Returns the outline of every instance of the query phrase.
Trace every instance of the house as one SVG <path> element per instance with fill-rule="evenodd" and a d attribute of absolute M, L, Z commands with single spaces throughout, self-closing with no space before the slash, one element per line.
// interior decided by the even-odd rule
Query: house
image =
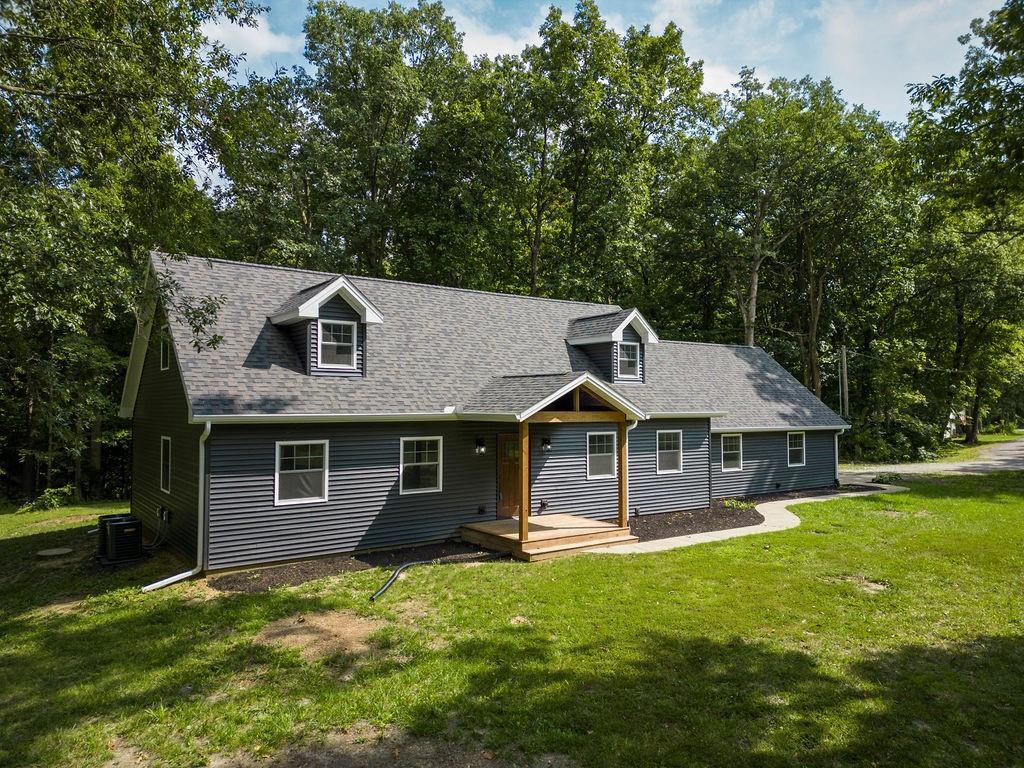
<path fill-rule="evenodd" d="M 132 511 L 155 530 L 164 514 L 171 544 L 196 556 L 198 569 L 212 570 L 467 536 L 484 536 L 485 523 L 500 527 L 519 555 L 551 516 L 567 515 L 628 537 L 627 516 L 706 507 L 712 499 L 836 483 L 838 434 L 849 426 L 759 348 L 663 340 L 637 310 L 607 305 L 511 295 L 208 259 L 171 259 L 155 253 L 152 267 L 176 284 L 179 298 L 216 296 L 224 299 L 214 331 L 224 338 L 216 349 L 194 350 L 185 317 L 157 312 L 137 327 L 120 412 L 134 423 Z"/>

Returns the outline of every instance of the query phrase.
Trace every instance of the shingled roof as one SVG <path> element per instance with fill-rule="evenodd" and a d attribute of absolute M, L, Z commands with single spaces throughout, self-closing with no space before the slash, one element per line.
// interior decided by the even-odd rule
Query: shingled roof
<path fill-rule="evenodd" d="M 347 278 L 382 314 L 385 322 L 366 326 L 367 376 L 359 378 L 306 376 L 287 331 L 267 319 L 339 275 L 203 258 L 168 260 L 156 254 L 153 267 L 175 279 L 184 297 L 223 296 L 225 300 L 213 331 L 224 337 L 218 348 L 198 352 L 191 346 L 188 328 L 181 317 L 169 317 L 176 352 L 194 420 L 210 417 L 288 418 L 345 416 L 436 417 L 499 408 L 515 414 L 541 389 L 552 390 L 581 373 L 602 376 L 591 357 L 566 341 L 570 328 L 579 318 L 618 317 L 628 311 L 616 306 L 493 293 L 355 276 Z M 844 428 L 846 424 L 760 348 L 663 341 L 646 349 L 646 382 L 606 386 L 647 415 L 726 412 L 712 421 L 713 429 Z"/>

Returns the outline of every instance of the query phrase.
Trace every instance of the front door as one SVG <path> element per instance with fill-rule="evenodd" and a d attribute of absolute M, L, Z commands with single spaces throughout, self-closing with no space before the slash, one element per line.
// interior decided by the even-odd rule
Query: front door
<path fill-rule="evenodd" d="M 521 492 L 520 477 L 521 465 L 520 448 L 518 434 L 499 434 L 497 440 L 498 464 L 498 495 L 497 518 L 510 518 L 518 515 L 521 502 Z"/>

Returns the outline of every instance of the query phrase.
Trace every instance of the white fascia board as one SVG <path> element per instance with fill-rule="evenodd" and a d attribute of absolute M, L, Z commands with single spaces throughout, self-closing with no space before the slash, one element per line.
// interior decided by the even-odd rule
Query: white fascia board
<path fill-rule="evenodd" d="M 660 340 L 653 328 L 641 314 L 639 310 L 633 309 L 615 330 L 609 333 L 586 337 L 579 337 L 568 339 L 568 343 L 575 346 L 604 343 L 622 342 L 625 328 L 631 324 L 638 333 L 645 344 L 657 344 Z"/>
<path fill-rule="evenodd" d="M 133 414 L 148 349 L 157 302 L 153 298 L 140 308 L 133 337 L 118 414 L 122 418 L 130 418 Z M 151 261 L 147 268 L 144 280 L 147 292 L 156 285 Z"/>
<path fill-rule="evenodd" d="M 313 296 L 305 301 L 295 310 L 271 316 L 270 321 L 275 324 L 284 324 L 297 320 L 319 318 L 320 307 L 336 295 L 341 295 L 353 308 L 357 309 L 363 322 L 369 325 L 383 323 L 383 315 L 346 277 L 342 276 L 334 280 Z"/>
<path fill-rule="evenodd" d="M 845 431 L 850 425 L 841 426 L 832 425 L 826 426 L 782 425 L 770 427 L 715 427 L 710 430 L 711 433 L 726 433 L 730 434 L 737 433 L 776 432 L 809 431 Z"/>
<path fill-rule="evenodd" d="M 653 419 L 667 419 L 690 418 L 718 418 L 726 416 L 727 412 L 723 411 L 705 412 L 691 411 L 693 412 L 652 412 L 648 414 L 648 418 Z"/>
<path fill-rule="evenodd" d="M 585 383 L 589 385 L 616 404 L 628 415 L 637 420 L 645 420 L 646 416 L 639 408 L 590 374 L 586 372 L 557 390 L 517 416 L 517 421 L 524 421 L 551 403 Z"/>
<path fill-rule="evenodd" d="M 412 421 L 431 421 L 454 420 L 459 419 L 459 414 L 449 411 L 437 412 L 393 413 L 347 413 L 277 414 L 233 414 L 195 415 L 190 418 L 191 423 L 204 423 L 208 421 L 214 424 L 267 423 L 334 423 L 357 422 Z"/>
<path fill-rule="evenodd" d="M 660 341 L 658 336 L 652 327 L 637 309 L 633 309 L 616 330 L 612 334 L 612 340 L 618 342 L 623 340 L 623 332 L 626 327 L 632 325 L 638 333 L 645 344 L 656 344 Z"/>

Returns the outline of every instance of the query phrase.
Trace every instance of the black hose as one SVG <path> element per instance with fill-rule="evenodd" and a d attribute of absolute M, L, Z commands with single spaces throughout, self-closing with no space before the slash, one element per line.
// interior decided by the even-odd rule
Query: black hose
<path fill-rule="evenodd" d="M 448 558 L 443 557 L 430 560 L 413 561 L 399 565 L 382 587 L 375 592 L 369 599 L 370 602 L 374 602 L 392 586 L 404 570 L 416 565 L 421 565 L 440 564 L 446 562 L 459 562 L 459 560 L 451 560 Z M 507 557 L 512 554 L 508 552 L 495 552 L 474 559 L 471 561 L 476 562 Z"/>

